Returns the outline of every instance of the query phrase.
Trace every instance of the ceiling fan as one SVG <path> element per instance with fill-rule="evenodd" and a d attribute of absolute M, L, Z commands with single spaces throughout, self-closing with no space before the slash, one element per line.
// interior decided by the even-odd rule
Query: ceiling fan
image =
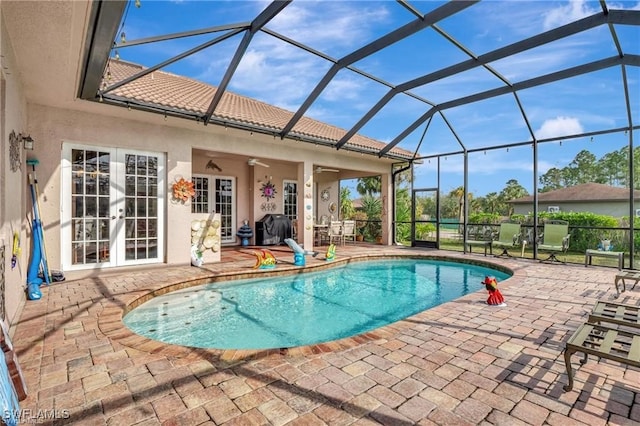
<path fill-rule="evenodd" d="M 248 165 L 251 166 L 259 165 L 265 167 L 271 167 L 267 164 L 263 163 L 258 160 L 254 158 L 248 160 Z"/>
<path fill-rule="evenodd" d="M 326 168 L 318 166 L 318 167 L 315 168 L 315 173 L 331 172 L 335 172 L 336 173 L 341 171 L 337 169 L 327 168 Z"/>

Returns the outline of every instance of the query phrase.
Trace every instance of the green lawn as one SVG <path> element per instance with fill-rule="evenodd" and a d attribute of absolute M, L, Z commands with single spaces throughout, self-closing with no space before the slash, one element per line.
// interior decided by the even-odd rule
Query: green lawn
<path fill-rule="evenodd" d="M 573 252 L 569 251 L 566 255 L 557 255 L 557 258 L 568 263 L 584 264 L 585 258 L 585 252 Z M 445 250 L 449 250 L 463 252 L 463 247 L 461 241 L 455 240 L 441 239 L 440 244 L 440 249 Z M 592 257 L 592 265 L 597 266 L 618 267 L 618 262 L 616 258 L 610 258 Z M 533 259 L 533 250 L 530 248 L 526 248 L 524 254 L 524 258 Z M 508 252 L 515 257 L 520 257 L 521 250 L 515 247 Z M 628 253 L 626 253 L 624 262 L 625 268 L 630 268 Z M 483 249 L 479 247 L 474 247 L 473 253 L 483 253 Z M 540 259 L 544 259 L 549 255 L 545 253 L 540 253 L 538 257 Z M 636 265 L 640 264 L 638 258 L 636 257 Z"/>

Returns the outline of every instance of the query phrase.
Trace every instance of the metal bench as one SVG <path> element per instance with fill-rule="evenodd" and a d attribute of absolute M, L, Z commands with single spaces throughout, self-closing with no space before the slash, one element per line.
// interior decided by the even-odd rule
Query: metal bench
<path fill-rule="evenodd" d="M 487 253 L 487 249 L 491 255 L 492 254 L 492 250 L 491 241 L 472 240 L 468 240 L 467 239 L 466 244 L 470 253 L 472 252 L 472 247 L 475 246 L 484 246 L 484 254 L 486 257 Z"/>
<path fill-rule="evenodd" d="M 585 253 L 585 267 L 592 264 L 592 257 L 614 258 L 618 258 L 618 269 L 622 270 L 624 266 L 624 252 L 609 251 L 592 249 L 587 249 Z"/>
<path fill-rule="evenodd" d="M 573 371 L 571 363 L 571 356 L 576 352 L 580 352 L 584 353 L 584 357 L 580 361 L 581 364 L 586 364 L 589 355 L 594 355 L 600 358 L 612 360 L 631 366 L 640 367 L 640 335 L 626 330 L 610 328 L 599 324 L 585 323 L 578 328 L 566 344 L 564 357 L 568 378 L 568 384 L 562 388 L 566 391 L 572 391 L 574 382 L 573 377 Z"/>
<path fill-rule="evenodd" d="M 627 284 L 626 280 L 633 281 L 633 285 L 631 289 L 633 290 L 638 282 L 640 281 L 640 272 L 634 271 L 624 271 L 619 273 L 615 276 L 615 280 L 614 282 L 616 289 L 618 295 L 626 290 L 626 284 Z M 618 285 L 620 281 L 622 285 L 622 290 L 619 290 Z"/>

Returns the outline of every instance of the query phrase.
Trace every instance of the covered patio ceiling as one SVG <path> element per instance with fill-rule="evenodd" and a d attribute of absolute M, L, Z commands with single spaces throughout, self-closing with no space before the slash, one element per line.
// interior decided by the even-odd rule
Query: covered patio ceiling
<path fill-rule="evenodd" d="M 242 21 L 225 21 L 239 15 L 212 11 L 220 2 L 198 2 L 200 19 L 193 15 L 171 20 L 171 31 L 161 33 L 146 14 L 163 2 L 129 1 L 100 1 L 93 4 L 79 92 L 81 98 L 214 124 L 273 134 L 281 138 L 318 144 L 318 138 L 295 131 L 295 126 L 306 116 L 345 129 L 340 136 L 326 142 L 334 147 L 394 158 L 391 151 L 395 146 L 413 153 L 413 159 L 426 157 L 625 132 L 631 146 L 640 115 L 640 8 L 633 2 L 576 2 L 582 9 L 557 19 L 546 19 L 544 25 L 526 25 L 531 18 L 517 13 L 514 5 L 537 4 L 538 8 L 557 8 L 557 3 L 451 1 L 447 2 L 403 1 L 375 3 L 375 7 L 401 15 L 401 20 L 380 20 L 380 30 L 357 36 L 360 22 L 349 23 L 356 48 L 349 44 L 306 44 L 305 26 L 311 31 L 323 12 L 292 13 L 296 5 L 307 6 L 307 2 L 275 1 L 257 10 L 258 2 L 235 2 L 224 5 L 247 18 Z M 119 89 L 159 69 L 203 81 L 217 88 L 207 100 L 207 110 L 193 111 L 139 98 L 124 98 L 116 93 Z M 278 80 L 293 81 L 286 68 L 259 81 L 278 87 L 279 97 L 262 96 L 236 81 L 246 78 L 247 69 L 259 74 L 262 68 L 254 62 L 257 53 L 266 56 L 262 65 L 279 58 L 277 49 L 265 50 L 266 40 L 315 64 L 311 85 L 283 84 Z M 258 123 L 217 116 L 222 96 L 228 91 L 291 108 L 290 120 L 276 129 Z M 536 131 L 542 127 L 541 111 L 553 107 L 561 111 L 563 103 L 557 100 L 572 97 L 581 100 L 584 115 L 599 113 L 600 118 L 570 134 L 563 128 L 554 133 Z M 504 38 L 497 31 L 492 39 L 478 34 L 481 18 L 522 27 L 521 36 Z M 144 66 L 137 74 L 115 81 L 108 79 L 109 61 L 116 57 Z M 520 129 L 506 138 L 494 121 L 481 127 L 487 105 L 505 117 L 501 125 Z M 386 143 L 376 152 L 348 144 L 357 133 Z M 326 9 L 343 4 L 362 9 L 362 19 L 371 24 L 374 2 L 328 2 Z M 192 65 L 200 60 L 219 70 L 205 76 Z M 361 101 L 357 91 L 373 93 L 368 105 Z M 355 81 L 352 89 L 338 90 L 345 81 Z M 550 58 L 549 52 L 556 52 L 555 61 L 535 62 L 541 58 Z M 391 53 L 403 60 L 390 64 Z M 542 95 L 540 87 L 550 91 L 554 96 Z M 437 133 L 437 122 L 448 134 Z M 417 64 L 423 72 L 408 71 Z M 289 67 L 295 83 L 295 68 Z M 599 87 L 606 84 L 606 96 Z M 289 97 L 286 90 L 298 93 Z"/>

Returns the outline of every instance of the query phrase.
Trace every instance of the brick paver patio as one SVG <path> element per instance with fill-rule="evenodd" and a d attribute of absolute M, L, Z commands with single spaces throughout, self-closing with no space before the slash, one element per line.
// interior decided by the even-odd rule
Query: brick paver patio
<path fill-rule="evenodd" d="M 582 366 L 574 356 L 575 386 L 571 392 L 562 391 L 567 380 L 563 356 L 564 343 L 585 319 L 592 305 L 601 299 L 638 305 L 638 291 L 628 291 L 617 297 L 613 282 L 617 269 L 576 265 L 542 264 L 532 260 L 492 258 L 480 255 L 390 247 L 358 245 L 338 248 L 338 258 L 378 254 L 448 256 L 496 263 L 512 269 L 515 276 L 499 284 L 508 306 L 496 307 L 486 305 L 487 293 L 479 282 L 477 292 L 361 336 L 324 344 L 281 351 L 223 351 L 192 349 L 159 343 L 131 333 L 120 321 L 125 307 L 152 291 L 186 281 L 207 283 L 212 276 L 253 273 L 254 258 L 250 250 L 225 251 L 222 263 L 197 268 L 188 266 L 139 269 L 120 274 L 106 273 L 93 278 L 72 279 L 43 288 L 43 298 L 38 301 L 27 301 L 12 336 L 28 385 L 29 397 L 20 404 L 27 414 L 57 413 L 58 420 L 42 419 L 45 424 L 120 425 L 198 425 L 202 424 L 263 425 L 433 425 L 594 425 L 639 423 L 640 370 L 613 362 L 592 359 Z M 289 249 L 278 248 L 277 257 L 293 261 Z M 308 258 L 307 266 L 327 265 L 324 260 Z M 294 267 L 283 263 L 275 271 Z"/>

